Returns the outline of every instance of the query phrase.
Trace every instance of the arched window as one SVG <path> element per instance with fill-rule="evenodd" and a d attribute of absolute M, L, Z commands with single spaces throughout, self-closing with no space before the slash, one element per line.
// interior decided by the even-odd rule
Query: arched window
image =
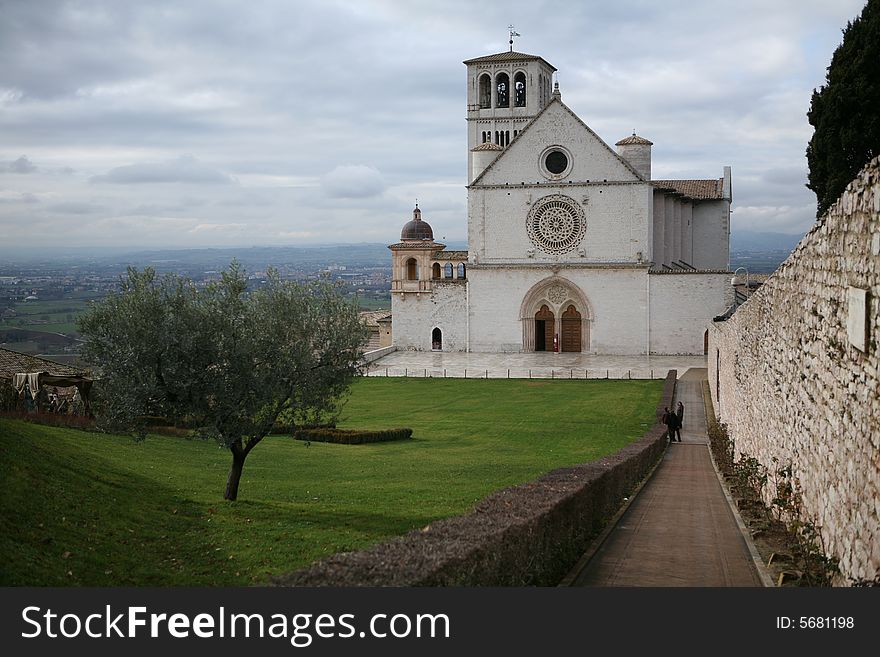
<path fill-rule="evenodd" d="M 480 108 L 491 108 L 491 80 L 490 75 L 486 73 L 480 76 L 479 83 L 479 104 Z"/>
<path fill-rule="evenodd" d="M 517 107 L 526 107 L 526 83 L 525 74 L 522 72 L 518 72 L 514 78 L 514 105 Z"/>
<path fill-rule="evenodd" d="M 465 264 L 463 263 L 459 263 L 458 268 L 457 274 L 459 279 L 463 279 L 466 277 L 466 273 Z"/>
<path fill-rule="evenodd" d="M 506 73 L 499 73 L 496 77 L 496 107 L 509 107 L 510 104 L 509 91 L 510 84 L 509 77 Z"/>
<path fill-rule="evenodd" d="M 544 103 L 544 95 L 543 90 L 544 92 L 543 81 L 543 74 L 539 74 L 538 88 L 539 92 L 539 103 L 542 107 Z"/>
<path fill-rule="evenodd" d="M 432 331 L 432 350 L 442 350 L 442 331 L 438 328 L 434 328 Z"/>
<path fill-rule="evenodd" d="M 508 130 L 509 131 L 505 131 L 505 138 L 504 136 L 505 142 L 505 146 L 509 145 L 510 141 L 510 131 Z"/>
<path fill-rule="evenodd" d="M 419 270 L 418 263 L 415 258 L 410 258 L 406 263 L 406 268 L 407 280 L 411 280 L 411 281 L 419 279 Z"/>
<path fill-rule="evenodd" d="M 434 263 L 432 267 L 432 278 L 435 279 L 440 279 L 441 277 L 441 268 L 439 263 Z"/>
<path fill-rule="evenodd" d="M 514 139 L 516 138 L 518 134 L 518 130 L 514 130 L 514 131 L 513 135 Z"/>
<path fill-rule="evenodd" d="M 446 263 L 444 266 L 444 278 L 450 279 L 453 278 L 453 267 L 451 263 Z"/>

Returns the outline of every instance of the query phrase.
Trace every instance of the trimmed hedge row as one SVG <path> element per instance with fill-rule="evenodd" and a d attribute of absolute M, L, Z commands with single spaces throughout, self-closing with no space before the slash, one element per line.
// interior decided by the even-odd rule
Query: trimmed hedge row
<path fill-rule="evenodd" d="M 646 475 L 662 455 L 666 447 L 666 427 L 659 422 L 665 407 L 671 407 L 675 389 L 677 371 L 671 370 L 667 376 L 655 423 L 639 440 L 598 461 L 555 470 L 534 481 L 495 492 L 479 503 L 470 514 L 438 521 L 424 528 L 363 551 L 337 554 L 319 561 L 304 569 L 274 578 L 271 583 L 281 586 L 554 586 L 562 579 L 621 505 L 623 500 Z"/>
<path fill-rule="evenodd" d="M 294 432 L 293 437 L 298 440 L 314 442 L 323 442 L 341 444 L 361 444 L 410 439 L 412 434 L 412 428 L 400 428 L 376 431 L 354 430 L 330 428 L 316 428 L 314 429 L 301 429 Z"/>

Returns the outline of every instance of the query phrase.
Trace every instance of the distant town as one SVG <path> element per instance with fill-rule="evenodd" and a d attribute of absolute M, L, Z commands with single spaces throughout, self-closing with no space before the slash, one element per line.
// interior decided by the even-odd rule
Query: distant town
<path fill-rule="evenodd" d="M 151 267 L 160 273 L 171 272 L 202 282 L 214 281 L 234 259 L 244 267 L 254 287 L 259 286 L 269 268 L 277 269 L 283 278 L 304 281 L 325 277 L 338 283 L 363 311 L 390 310 L 391 257 L 385 244 L 357 244 L 308 247 L 258 247 L 235 249 L 198 249 L 103 253 L 4 254 L 0 259 L 0 346 L 69 363 L 77 363 L 82 343 L 76 320 L 86 309 L 89 302 L 100 299 L 117 288 L 128 267 Z M 769 273 L 776 269 L 797 242 L 798 237 L 788 237 L 764 246 L 749 239 L 732 240 L 731 268 L 744 267 L 754 274 Z M 448 242 L 449 248 L 466 248 L 463 244 Z"/>

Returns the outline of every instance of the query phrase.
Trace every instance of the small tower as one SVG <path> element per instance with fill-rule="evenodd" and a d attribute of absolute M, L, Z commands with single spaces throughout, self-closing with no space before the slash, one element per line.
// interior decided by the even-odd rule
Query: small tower
<path fill-rule="evenodd" d="M 618 154 L 624 159 L 646 180 L 651 180 L 651 149 L 653 142 L 639 136 L 633 131 L 632 135 L 617 142 Z"/>
<path fill-rule="evenodd" d="M 400 242 L 387 247 L 392 251 L 392 302 L 395 294 L 431 292 L 431 259 L 434 252 L 445 249 L 445 245 L 434 242 L 432 227 L 421 218 L 421 211 L 416 203 L 413 213 L 413 218 L 402 227 Z"/>
<path fill-rule="evenodd" d="M 552 93 L 552 76 L 557 69 L 540 57 L 511 50 L 464 61 L 467 68 L 468 176 L 473 173 L 474 149 L 485 143 L 490 143 L 505 148 L 534 117 L 550 102 Z"/>

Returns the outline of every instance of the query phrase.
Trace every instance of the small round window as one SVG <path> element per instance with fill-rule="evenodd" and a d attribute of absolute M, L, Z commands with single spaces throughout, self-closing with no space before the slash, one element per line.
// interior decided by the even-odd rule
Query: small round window
<path fill-rule="evenodd" d="M 551 174 L 558 175 L 563 173 L 568 168 L 568 159 L 565 153 L 559 150 L 553 150 L 546 155 L 545 160 L 545 167 Z"/>

